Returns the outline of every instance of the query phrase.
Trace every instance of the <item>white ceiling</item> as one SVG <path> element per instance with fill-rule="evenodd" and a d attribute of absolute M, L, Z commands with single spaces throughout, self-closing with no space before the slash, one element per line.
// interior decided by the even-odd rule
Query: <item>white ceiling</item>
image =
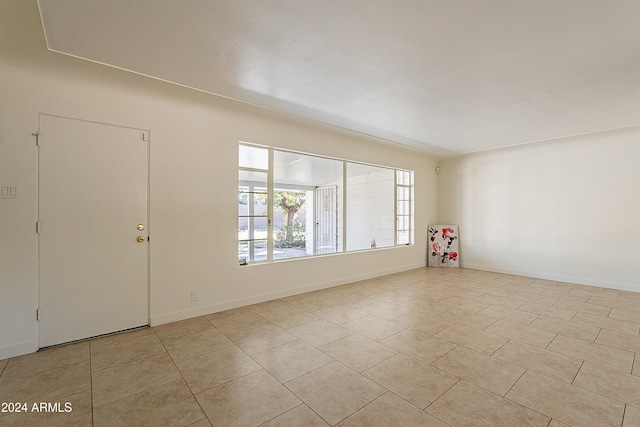
<path fill-rule="evenodd" d="M 640 124 L 640 0 L 163 0 L 38 0 L 48 46 L 51 50 L 83 58 L 242 101 L 306 117 L 441 154 L 468 152 Z"/>

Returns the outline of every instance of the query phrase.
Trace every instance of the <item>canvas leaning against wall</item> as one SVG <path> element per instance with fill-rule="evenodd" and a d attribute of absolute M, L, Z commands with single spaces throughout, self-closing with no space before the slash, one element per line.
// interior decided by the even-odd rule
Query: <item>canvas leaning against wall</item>
<path fill-rule="evenodd" d="M 429 238 L 428 245 L 428 250 L 429 258 L 428 263 L 429 267 L 459 267 L 459 254 L 458 249 L 459 245 L 458 238 L 458 225 L 430 225 L 428 234 Z"/>

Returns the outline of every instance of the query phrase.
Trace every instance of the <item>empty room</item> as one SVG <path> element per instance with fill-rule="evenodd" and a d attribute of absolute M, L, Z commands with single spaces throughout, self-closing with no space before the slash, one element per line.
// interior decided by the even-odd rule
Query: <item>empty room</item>
<path fill-rule="evenodd" d="M 640 107 L 640 2 L 595 0 L 539 1 L 352 0 L 343 2 L 216 0 L 0 0 L 0 426 L 464 426 L 640 427 Z"/>

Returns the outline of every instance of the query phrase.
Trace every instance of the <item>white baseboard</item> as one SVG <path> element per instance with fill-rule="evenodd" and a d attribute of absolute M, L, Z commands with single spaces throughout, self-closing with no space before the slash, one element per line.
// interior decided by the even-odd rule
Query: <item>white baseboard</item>
<path fill-rule="evenodd" d="M 176 312 L 151 316 L 151 326 L 156 326 L 167 323 L 218 312 L 290 296 L 318 290 L 383 276 L 419 268 L 425 267 L 427 263 L 420 263 L 382 271 L 360 275 L 345 277 L 331 281 L 317 283 L 309 285 L 272 292 L 225 302 L 224 303 L 214 304 Z"/>
<path fill-rule="evenodd" d="M 38 349 L 38 345 L 37 341 L 29 341 L 9 346 L 0 348 L 0 360 L 6 359 L 11 357 L 15 357 L 30 353 L 36 352 Z"/>
<path fill-rule="evenodd" d="M 463 268 L 515 275 L 541 279 L 552 280 L 561 282 L 606 288 L 611 289 L 635 292 L 640 292 L 640 285 L 594 280 L 592 279 L 550 274 L 545 273 L 520 270 L 503 268 L 494 266 L 479 265 L 475 264 L 461 263 L 461 267 Z"/>

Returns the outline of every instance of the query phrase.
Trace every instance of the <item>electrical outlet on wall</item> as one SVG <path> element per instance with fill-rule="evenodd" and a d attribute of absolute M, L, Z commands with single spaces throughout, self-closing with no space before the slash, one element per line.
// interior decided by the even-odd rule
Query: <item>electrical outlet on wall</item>
<path fill-rule="evenodd" d="M 191 302 L 195 302 L 199 300 L 199 295 L 197 291 L 192 291 L 191 294 Z"/>

